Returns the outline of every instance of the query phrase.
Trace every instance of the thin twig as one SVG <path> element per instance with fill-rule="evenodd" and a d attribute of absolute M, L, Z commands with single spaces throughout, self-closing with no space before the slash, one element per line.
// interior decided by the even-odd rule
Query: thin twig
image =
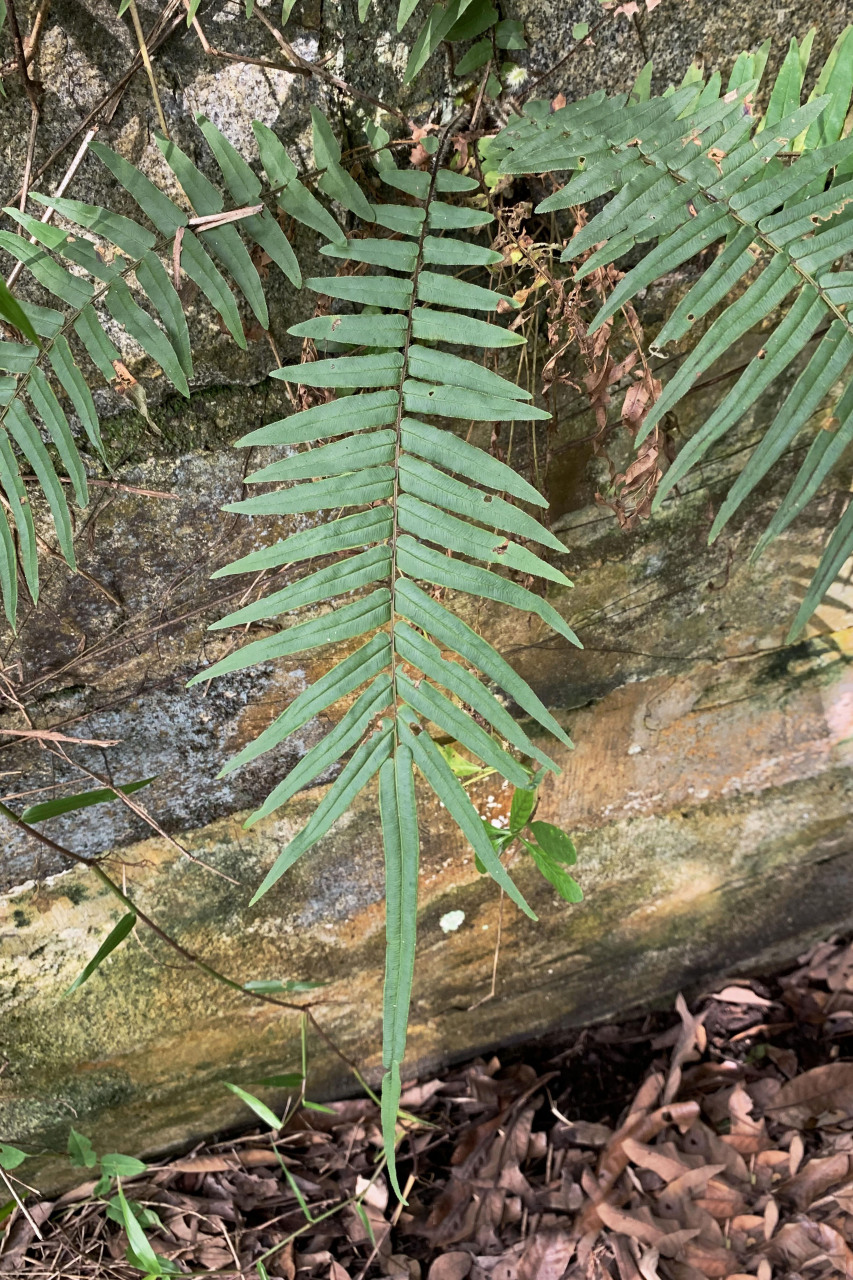
<path fill-rule="evenodd" d="M 148 77 L 157 114 L 161 129 L 166 138 L 170 136 L 164 114 L 144 33 L 141 24 L 136 3 L 136 0 L 129 0 L 129 8 L 139 48 L 139 52 Z"/>
<path fill-rule="evenodd" d="M 19 1209 L 30 1225 L 38 1239 L 43 1241 L 44 1239 L 39 1227 L 31 1215 L 11 1182 L 7 1176 L 5 1171 L 0 1165 L 0 1173 L 10 1193 L 14 1199 Z"/>
<path fill-rule="evenodd" d="M 37 102 L 31 102 L 31 122 L 24 171 L 22 180 L 19 207 L 21 212 L 25 212 L 30 186 L 37 132 L 40 119 L 40 110 Z"/>
<path fill-rule="evenodd" d="M 318 1021 L 309 1003 L 303 1004 L 284 1000 L 250 989 L 216 969 L 173 938 L 139 907 L 104 870 L 100 860 L 79 854 L 58 843 L 20 818 L 0 800 L 0 813 L 19 829 L 59 855 L 89 869 L 119 901 L 169 947 L 186 961 L 223 985 L 247 998 L 294 1012 L 298 1012 L 308 1018 L 317 1033 L 334 1053 L 350 1070 L 359 1084 L 374 1102 L 379 1103 L 377 1095 L 370 1087 L 358 1067 L 339 1047 Z"/>
<path fill-rule="evenodd" d="M 505 895 L 502 887 L 500 891 L 499 912 L 496 943 L 494 951 L 491 981 L 491 985 L 489 993 L 468 1007 L 468 1012 L 474 1011 L 482 1005 L 495 997 L 496 991 L 496 980 L 501 943 Z"/>
<path fill-rule="evenodd" d="M 141 496 L 173 500 L 177 501 L 181 500 L 181 495 L 169 492 L 136 487 L 114 481 L 86 478 L 89 486 L 106 488 Z M 35 481 L 39 478 L 33 474 L 25 473 L 21 478 L 25 481 Z M 58 477 L 61 483 L 72 484 L 72 480 L 67 477 Z"/>
<path fill-rule="evenodd" d="M 238 982 L 221 973 L 170 936 L 127 895 L 104 870 L 99 860 L 79 854 L 61 845 L 24 821 L 0 800 L 0 813 L 21 830 L 61 856 L 89 869 L 126 908 L 131 911 L 158 937 L 185 960 L 199 968 L 221 983 L 242 994 L 292 1011 L 305 1013 L 305 1006 L 292 1002 L 283 1001 L 268 995 L 247 989 Z"/>
<path fill-rule="evenodd" d="M 107 111 L 111 104 L 117 103 L 135 74 L 143 67 L 141 57 L 137 52 L 128 69 L 100 99 L 87 115 L 67 136 L 33 175 L 34 181 L 41 177 L 78 137 L 87 130 L 101 113 Z M 177 10 L 180 0 L 169 0 L 148 39 L 149 54 L 155 52 L 184 20 L 182 12 Z M 20 189 L 7 203 L 16 203 L 20 196 Z"/>
<path fill-rule="evenodd" d="M 285 54 L 294 64 L 309 74 L 318 76 L 334 86 L 348 96 L 366 101 L 408 124 L 408 117 L 397 108 L 353 86 L 321 65 L 309 62 L 301 57 L 293 47 L 268 19 L 258 5 L 254 10 L 254 14 L 270 32 Z"/>
<path fill-rule="evenodd" d="M 41 0 L 30 33 L 24 42 L 26 64 L 29 65 L 35 57 L 46 17 L 52 0 Z"/>
<path fill-rule="evenodd" d="M 91 141 L 97 131 L 97 127 L 93 127 L 86 134 L 83 141 L 56 190 L 53 194 L 57 198 L 63 195 L 84 157 Z M 7 287 L 11 288 L 24 266 L 23 261 L 17 261 L 6 281 Z M 51 221 L 56 211 L 52 205 L 45 209 L 40 221 L 46 224 Z M 30 243 L 37 244 L 35 236 L 30 236 Z"/>
<path fill-rule="evenodd" d="M 24 40 L 25 62 L 28 67 L 34 60 L 40 40 L 45 18 L 50 6 L 51 0 L 41 0 L 29 36 Z M 0 77 L 10 76 L 16 73 L 18 69 L 18 58 L 0 67 Z"/>
<path fill-rule="evenodd" d="M 241 882 L 191 854 L 187 849 L 165 831 L 162 827 L 132 795 L 114 786 L 110 780 L 103 777 L 71 758 L 61 747 L 58 753 L 65 762 L 85 775 L 91 780 L 98 783 L 100 787 L 113 791 L 116 797 L 159 836 L 191 861 L 234 885 L 240 888 Z"/>
<path fill-rule="evenodd" d="M 52 730 L 0 728 L 0 734 L 53 742 L 66 742 L 81 745 L 105 747 L 118 745 L 119 740 L 78 739 L 72 738 Z"/>

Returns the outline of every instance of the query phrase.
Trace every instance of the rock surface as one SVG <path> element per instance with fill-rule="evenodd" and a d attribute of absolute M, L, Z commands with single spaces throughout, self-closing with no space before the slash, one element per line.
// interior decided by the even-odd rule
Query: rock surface
<path fill-rule="evenodd" d="M 784 642 L 801 588 L 850 486 L 843 471 L 799 522 L 753 567 L 746 557 L 800 455 L 790 457 L 710 552 L 706 534 L 727 479 L 777 407 L 787 382 L 770 390 L 739 430 L 736 446 L 700 467 L 657 519 L 626 535 L 593 500 L 596 474 L 583 444 L 592 420 L 576 398 L 558 411 L 546 484 L 574 590 L 549 596 L 584 639 L 582 654 L 528 619 L 505 620 L 460 598 L 460 611 L 500 647 L 570 731 L 578 749 L 559 757 L 565 772 L 545 788 L 540 814 L 575 834 L 585 903 L 569 908 L 520 861 L 513 871 L 540 917 L 538 925 L 505 909 L 496 998 L 486 1002 L 501 905 L 442 811 L 423 797 L 420 939 L 410 1042 L 411 1072 L 491 1046 L 666 998 L 679 987 L 792 954 L 807 937 L 850 923 L 852 682 L 849 589 L 841 582 L 803 643 Z M 4 651 L 5 674 L 36 724 L 116 746 L 73 748 L 73 767 L 44 750 L 3 745 L 8 794 L 95 785 L 78 767 L 117 783 L 157 775 L 138 798 L 165 834 L 155 838 L 138 814 L 117 803 L 46 824 L 47 834 L 83 854 L 107 854 L 106 867 L 170 935 L 238 982 L 276 978 L 326 983 L 310 997 L 319 1022 L 349 1057 L 372 1072 L 377 1066 L 384 918 L 375 795 L 370 792 L 256 909 L 246 905 L 262 874 L 320 794 L 303 792 L 280 815 L 244 832 L 241 818 L 329 725 L 325 720 L 254 766 L 217 781 L 219 766 L 322 670 L 327 654 L 186 690 L 185 681 L 232 642 L 205 627 L 252 587 L 246 579 L 209 580 L 210 571 L 287 529 L 221 514 L 219 507 L 239 495 L 246 460 L 226 446 L 236 436 L 287 411 L 281 385 L 264 380 L 275 361 L 262 340 L 243 353 L 198 314 L 197 392 L 188 406 L 146 383 L 159 437 L 110 392 L 102 400 L 116 486 L 101 488 L 79 527 L 80 575 L 50 561 L 42 600 Z M 70 1122 L 104 1150 L 157 1151 L 248 1119 L 223 1080 L 245 1084 L 298 1065 L 299 1014 L 246 998 L 199 974 L 141 929 L 74 998 L 59 998 L 118 918 L 118 904 L 93 878 L 8 828 L 0 868 L 0 1053 L 0 1136 L 32 1149 L 63 1151 Z M 339 108 L 312 79 L 209 59 L 183 25 L 155 58 L 164 111 L 177 139 L 206 164 L 186 112 L 202 109 L 241 146 L 258 116 L 305 156 L 308 102 Z M 663 2 L 635 26 L 622 20 L 548 85 L 572 93 L 629 85 L 652 50 L 662 88 L 699 52 L 709 68 L 727 60 L 735 5 Z M 133 56 L 132 29 L 96 0 L 53 6 L 40 57 L 47 91 L 39 156 L 57 146 Z M 345 46 L 334 67 L 355 85 L 419 114 L 436 108 L 442 72 L 432 65 L 404 96 L 396 85 L 408 35 L 371 43 L 389 21 L 385 0 L 359 29 L 352 6 L 305 3 L 294 10 L 295 41 L 306 58 Z M 844 21 L 844 4 L 750 13 L 737 32 L 738 48 L 774 36 L 777 60 L 790 34 L 804 35 L 814 9 L 818 66 Z M 159 179 L 148 82 L 137 75 L 101 136 Z M 534 72 L 571 45 L 570 22 L 598 17 L 594 0 L 574 6 L 570 18 L 540 0 L 523 0 Z M 199 11 L 209 40 L 246 56 L 271 59 L 276 52 L 263 28 L 217 0 Z M 22 169 L 29 107 L 10 81 L 0 183 L 10 196 Z M 310 1086 L 317 1097 L 351 1088 L 347 1067 L 312 1030 Z M 285 284 L 272 284 L 273 334 L 283 359 L 298 353 L 284 332 L 308 304 Z M 72 194 L 122 207 L 93 160 L 86 162 Z M 685 400 L 677 426 L 687 435 L 720 397 L 715 385 Z M 484 813 L 501 814 L 508 794 L 487 782 L 477 792 Z M 62 1164 L 51 1163 L 42 1177 L 62 1178 Z M 10 709 L 5 726 L 25 723 Z"/>

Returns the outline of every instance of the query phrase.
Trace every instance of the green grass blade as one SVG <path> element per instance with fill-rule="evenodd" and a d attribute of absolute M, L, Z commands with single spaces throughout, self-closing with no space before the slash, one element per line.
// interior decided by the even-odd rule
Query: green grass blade
<path fill-rule="evenodd" d="M 392 429 L 383 429 L 335 440 L 318 448 L 300 452 L 249 474 L 245 479 L 248 484 L 289 481 L 310 478 L 328 477 L 358 471 L 366 467 L 393 463 L 396 434 Z"/>
<path fill-rule="evenodd" d="M 137 281 L 162 322 L 186 378 L 192 378 L 193 372 L 190 340 L 182 303 L 159 258 L 152 251 L 141 261 L 136 270 Z"/>
<path fill-rule="evenodd" d="M 411 281 L 391 276 L 331 276 L 327 277 L 310 277 L 305 280 L 305 286 L 328 297 L 366 305 L 385 307 L 391 309 L 406 310 L 409 305 L 413 287 Z"/>
<path fill-rule="evenodd" d="M 518 787 L 528 787 L 530 779 L 527 771 L 492 738 L 464 711 L 457 707 L 443 694 L 426 681 L 413 682 L 404 672 L 397 672 L 397 687 L 405 702 L 428 721 L 435 724 L 452 739 L 458 742 L 469 750 L 487 766 L 496 770 L 511 783 Z"/>
<path fill-rule="evenodd" d="M 408 373 L 413 378 L 465 389 L 474 392 L 483 392 L 486 396 L 522 400 L 531 400 L 531 393 L 505 378 L 501 377 L 479 363 L 417 344 L 412 344 L 409 349 Z"/>
<path fill-rule="evenodd" d="M 367 505 L 392 497 L 394 481 L 394 469 L 390 466 L 376 466 L 343 476 L 336 476 L 295 485 L 290 488 L 256 496 L 242 501 L 226 504 L 222 510 L 250 515 L 277 515 L 307 513 L 359 505 Z"/>
<path fill-rule="evenodd" d="M 321 190 L 364 221 L 373 222 L 373 208 L 356 182 L 341 166 L 341 149 L 325 116 L 315 105 L 311 109 L 313 149 L 316 168 L 322 171 L 318 184 Z"/>
<path fill-rule="evenodd" d="M 395 421 L 398 404 L 398 392 L 391 390 L 365 393 L 357 397 L 346 397 L 313 407 L 269 424 L 247 434 L 235 442 L 238 447 L 252 447 L 260 445 L 290 445 L 311 442 L 319 438 L 334 437 L 375 427 L 385 426 Z"/>
<path fill-rule="evenodd" d="M 434 311 L 422 308 L 414 308 L 412 315 L 412 325 L 413 337 L 421 341 L 439 341 L 468 346 L 478 346 L 486 348 L 498 348 L 525 344 L 526 340 L 522 334 L 479 319 L 455 313 Z"/>
<path fill-rule="evenodd" d="M 85 227 L 102 238 L 115 245 L 132 260 L 140 258 L 156 244 L 156 234 L 132 220 L 99 207 L 63 197 L 52 196 L 31 192 L 28 198 L 46 207 L 53 207 L 62 216 Z"/>
<path fill-rule="evenodd" d="M 491 563 L 501 564 L 507 567 L 567 586 L 573 584 L 558 570 L 527 549 L 509 541 L 502 533 L 490 533 L 405 492 L 397 500 L 399 527 L 419 540 L 435 542 L 443 549 Z"/>
<path fill-rule="evenodd" d="M 479 391 L 473 392 L 457 386 L 438 386 L 408 378 L 403 384 L 405 410 L 411 414 L 432 414 L 446 417 L 480 421 L 551 420 L 551 413 L 518 399 L 488 395 Z"/>
<path fill-rule="evenodd" d="M 482 821 L 468 796 L 435 744 L 426 732 L 413 733 L 404 711 L 398 718 L 398 731 L 401 744 L 409 747 L 415 764 L 470 844 L 489 874 L 525 914 L 535 921 L 536 917 L 501 863 L 483 827 Z"/>
<path fill-rule="evenodd" d="M 112 363 L 120 361 L 120 354 L 105 333 L 93 307 L 87 305 L 81 313 L 74 325 L 75 332 L 82 342 L 93 362 L 108 382 L 115 380 L 117 375 Z"/>
<path fill-rule="evenodd" d="M 88 491 L 86 474 L 65 414 L 49 382 L 40 368 L 34 366 L 28 384 L 28 391 L 33 404 L 41 418 L 59 454 L 68 475 L 72 481 L 76 500 L 79 506 L 84 507 L 88 504 Z"/>
<path fill-rule="evenodd" d="M 127 161 L 98 141 L 90 143 L 90 150 L 94 152 L 147 216 L 160 233 L 170 236 L 187 223 L 187 215 L 175 205 L 146 177 Z"/>
<path fill-rule="evenodd" d="M 429 462 L 498 491 L 506 492 L 523 501 L 542 507 L 547 507 L 547 500 L 531 485 L 504 463 L 449 432 L 410 418 L 403 418 L 402 423 L 402 442 L 404 449 Z"/>
<path fill-rule="evenodd" d="M 450 307 L 482 311 L 495 311 L 499 302 L 504 302 L 517 310 L 517 305 L 511 298 L 480 286 L 445 275 L 422 269 L 418 277 L 417 296 L 419 301 Z"/>
<path fill-rule="evenodd" d="M 359 389 L 363 388 L 384 387 L 398 382 L 403 364 L 403 357 L 397 350 L 378 354 L 361 356 L 348 355 L 284 366 L 273 371 L 272 376 L 279 380 L 316 387 Z"/>
<path fill-rule="evenodd" d="M 400 486 L 404 492 L 466 518 L 476 520 L 488 528 L 498 529 L 524 539 L 531 539 L 551 548 L 563 556 L 566 552 L 565 546 L 532 516 L 502 499 L 462 483 L 420 459 L 403 453 L 399 463 Z"/>
<path fill-rule="evenodd" d="M 72 795 L 67 795 L 31 806 L 24 810 L 21 816 L 22 821 L 31 824 L 70 812 L 90 807 L 95 804 L 108 803 L 118 798 L 116 792 L 120 791 L 124 794 L 132 794 L 153 782 L 155 778 L 151 777 L 112 788 L 102 788 Z"/>
<path fill-rule="evenodd" d="M 467 705 L 471 707 L 509 743 L 556 773 L 560 771 L 558 766 L 530 740 L 499 700 L 469 671 L 460 663 L 446 660 L 442 657 L 439 649 L 405 622 L 399 621 L 395 624 L 394 635 L 398 654 L 430 679 L 441 685 Z"/>
<path fill-rule="evenodd" d="M 63 995 L 68 996 L 81 987 L 102 963 L 121 943 L 129 934 L 135 926 L 137 918 L 134 912 L 128 912 L 118 922 L 101 945 L 96 953 L 69 987 Z"/>
<path fill-rule="evenodd" d="M 243 607 L 212 624 L 209 629 L 213 630 L 240 626 L 331 599 L 359 589 L 389 575 L 391 566 L 391 553 L 389 547 L 374 547 L 344 561 L 339 561 L 315 572 L 281 590 Z"/>
<path fill-rule="evenodd" d="M 825 313 L 826 307 L 813 288 L 805 286 L 782 322 L 769 338 L 761 356 L 755 357 L 722 402 L 681 450 L 662 480 L 654 501 L 653 510 L 658 509 L 665 496 L 716 441 L 720 439 L 749 409 L 768 386 L 772 385 L 808 342 Z"/>
<path fill-rule="evenodd" d="M 146 352 L 161 368 L 179 392 L 189 399 L 189 389 L 186 377 L 178 357 L 171 343 L 149 315 L 138 306 L 125 282 L 119 279 L 112 284 L 105 298 L 106 306 L 115 319 L 136 339 Z"/>
<path fill-rule="evenodd" d="M 372 721 L 389 706 L 391 695 L 390 677 L 383 671 L 360 695 L 329 733 L 302 757 L 287 776 L 274 789 L 261 806 L 246 822 L 247 827 L 279 808 L 295 794 L 338 763 L 347 752 L 357 746 Z"/>
<path fill-rule="evenodd" d="M 786 450 L 853 359 L 853 338 L 842 321 L 836 320 L 819 343 L 808 365 L 798 379 L 775 418 L 730 489 L 711 528 L 709 542 L 713 541 L 744 500 Z"/>
<path fill-rule="evenodd" d="M 188 276 L 199 288 L 215 308 L 237 343 L 243 350 L 247 349 L 247 343 L 234 297 L 227 283 L 201 244 L 191 232 L 187 231 L 181 240 L 181 266 Z"/>
<path fill-rule="evenodd" d="M 361 346 L 398 348 L 404 345 L 406 334 L 406 321 L 403 315 L 366 314 L 362 315 L 332 315 L 315 317 L 290 327 L 287 331 L 292 336 L 313 338 L 320 346 L 324 341 Z"/>
<path fill-rule="evenodd" d="M 494 600 L 498 603 L 534 613 L 552 629 L 561 634 L 577 647 L 582 647 L 575 634 L 553 607 L 531 592 L 492 572 L 456 559 L 452 560 L 404 534 L 398 541 L 398 565 L 403 572 L 414 578 L 420 578 L 438 585 Z"/>
<path fill-rule="evenodd" d="M 406 745 L 399 745 L 394 756 L 381 765 L 379 781 L 379 796 L 386 870 L 386 959 L 383 998 L 383 1066 L 386 1073 L 382 1085 L 382 1128 L 389 1175 L 395 1193 L 402 1199 L 396 1168 L 394 1139 L 400 1096 L 400 1072 L 405 1052 L 406 1034 L 414 971 L 417 923 L 419 844 L 417 809 L 411 750 Z"/>
<path fill-rule="evenodd" d="M 72 569 L 76 569 L 71 518 L 63 488 L 49 455 L 33 422 L 18 401 L 12 401 L 7 412 L 5 422 L 7 429 L 34 472 L 49 505 L 59 544 L 66 561 Z"/>
<path fill-rule="evenodd" d="M 97 413 L 91 393 L 87 384 L 75 362 L 69 345 L 64 335 L 58 335 L 54 340 L 50 353 L 50 362 L 58 380 L 71 401 L 89 439 L 103 459 L 105 455 Z"/>

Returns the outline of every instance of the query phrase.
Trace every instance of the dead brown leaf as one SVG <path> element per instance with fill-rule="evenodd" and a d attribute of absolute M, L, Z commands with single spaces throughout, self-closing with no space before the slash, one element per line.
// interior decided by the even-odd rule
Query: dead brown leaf
<path fill-rule="evenodd" d="M 529 1242 L 519 1260 L 517 1270 L 518 1280 L 560 1280 L 574 1253 L 577 1237 L 563 1231 L 537 1233 Z"/>
<path fill-rule="evenodd" d="M 847 1117 L 853 1115 L 853 1063 L 837 1062 L 817 1067 L 785 1083 L 780 1090 L 774 1103 L 768 1110 L 771 1117 L 781 1123 L 795 1128 L 806 1129 L 815 1127 L 820 1121 Z"/>
<path fill-rule="evenodd" d="M 770 1007 L 774 1002 L 743 986 L 731 985 L 712 995 L 708 998 L 727 1003 L 760 1007 Z"/>
<path fill-rule="evenodd" d="M 428 1280 L 464 1280 L 469 1275 L 473 1262 L 472 1253 L 461 1251 L 452 1251 L 443 1254 L 431 1264 L 428 1274 Z"/>
<path fill-rule="evenodd" d="M 853 1169 L 853 1156 L 845 1152 L 822 1158 L 812 1159 L 793 1177 L 779 1187 L 779 1194 L 789 1199 L 802 1211 L 807 1209 L 812 1203 L 849 1176 Z"/>

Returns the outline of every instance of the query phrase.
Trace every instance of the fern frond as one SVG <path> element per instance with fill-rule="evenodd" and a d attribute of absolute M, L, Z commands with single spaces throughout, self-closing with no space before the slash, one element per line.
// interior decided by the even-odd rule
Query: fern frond
<path fill-rule="evenodd" d="M 14 628 L 17 604 L 17 572 L 14 530 L 24 579 L 34 602 L 38 596 L 37 537 L 21 474 L 20 460 L 27 462 L 47 502 L 61 552 L 72 569 L 75 565 L 71 514 L 54 455 L 71 481 L 78 506 L 88 501 L 85 467 L 65 410 L 70 406 L 98 456 L 105 457 L 97 412 L 76 351 L 78 342 L 105 380 L 113 383 L 120 354 L 105 331 L 105 315 L 135 340 L 185 397 L 193 374 L 190 336 L 178 287 L 163 259 L 187 275 L 214 307 L 241 348 L 247 346 L 234 286 L 264 329 L 270 324 L 263 285 L 245 242 L 259 246 L 297 288 L 302 277 L 293 249 L 271 210 L 277 207 L 300 223 L 342 242 L 347 238 L 335 220 L 297 176 L 297 170 L 273 132 L 256 121 L 254 128 L 267 185 L 209 120 L 199 115 L 196 120 L 221 175 L 223 194 L 177 146 L 157 136 L 157 144 L 187 198 L 182 208 L 125 159 L 97 141 L 90 147 L 152 225 L 73 199 L 30 192 L 34 203 L 52 207 L 73 229 L 63 230 L 12 207 L 3 210 L 22 231 L 0 230 L 0 248 L 24 267 L 34 282 L 65 310 L 37 306 L 0 288 L 0 321 L 14 341 L 0 341 L 0 385 L 0 481 L 6 506 L 0 513 L 0 583 L 6 615 Z M 319 184 L 350 211 L 367 218 L 370 206 L 339 165 L 340 154 L 324 116 L 315 112 Z"/>
<path fill-rule="evenodd" d="M 434 197 L 473 190 L 472 180 L 436 164 L 430 174 L 383 163 L 378 171 L 385 185 L 418 201 L 418 205 L 375 204 L 369 212 L 400 238 L 358 237 L 327 243 L 322 254 L 370 267 L 366 274 L 310 278 L 307 288 L 370 309 L 318 318 L 292 326 L 290 333 L 342 345 L 346 353 L 273 371 L 276 379 L 342 393 L 336 398 L 250 432 L 237 445 L 285 447 L 285 454 L 247 477 L 247 484 L 278 486 L 227 507 L 242 514 L 355 512 L 292 535 L 219 571 L 223 574 L 286 566 L 320 555 L 334 559 L 214 625 L 218 630 L 269 620 L 307 606 L 324 608 L 228 654 L 195 678 L 195 683 L 310 647 L 371 636 L 299 697 L 257 738 L 224 767 L 228 771 L 254 759 L 336 701 L 357 695 L 329 733 L 305 755 L 247 822 L 270 815 L 302 788 L 353 753 L 309 821 L 273 863 L 255 897 L 263 895 L 324 833 L 378 771 L 387 871 L 387 953 L 385 995 L 383 1123 L 392 1179 L 399 1192 L 392 1153 L 414 957 L 419 842 L 413 773 L 415 767 L 459 826 L 485 868 L 523 910 L 532 913 L 503 867 L 476 809 L 429 733 L 430 724 L 519 788 L 531 787 L 531 762 L 556 771 L 558 766 L 531 740 L 486 682 L 496 684 L 534 719 L 570 746 L 566 735 L 535 694 L 485 640 L 417 585 L 418 580 L 532 612 L 576 644 L 576 636 L 551 604 L 494 567 L 570 587 L 566 575 L 528 547 L 528 541 L 562 554 L 563 546 L 522 504 L 543 507 L 545 499 L 510 467 L 422 417 L 494 421 L 532 421 L 548 417 L 519 386 L 445 344 L 486 349 L 516 344 L 520 337 L 466 312 L 491 313 L 511 301 L 488 287 L 450 274 L 455 269 L 492 267 L 500 255 L 443 231 L 484 225 L 490 216 Z"/>
<path fill-rule="evenodd" d="M 589 325 L 591 334 L 653 282 L 715 244 L 723 243 L 717 257 L 684 297 L 658 334 L 656 348 L 683 337 L 711 310 L 725 304 L 651 406 L 636 440 L 639 445 L 705 372 L 761 321 L 780 310 L 775 328 L 717 409 L 682 449 L 659 485 L 653 510 L 817 337 L 821 338 L 771 426 L 731 488 L 710 532 L 712 541 L 845 374 L 853 356 L 853 326 L 847 312 L 853 296 L 853 273 L 834 269 L 853 246 L 853 139 L 840 138 L 853 87 L 853 27 L 841 35 L 808 103 L 799 106 L 806 50 L 793 43 L 773 88 L 766 116 L 759 121 L 750 104 L 756 82 L 736 67 L 729 92 L 720 97 L 692 81 L 669 95 L 642 103 L 602 102 L 598 94 L 544 117 L 535 104 L 530 118 L 497 136 L 505 173 L 574 170 L 572 178 L 538 206 L 538 212 L 558 211 L 612 192 L 612 199 L 568 242 L 562 261 L 589 254 L 574 276 L 578 280 L 650 240 L 657 243 L 622 278 Z M 820 434 L 759 546 L 759 552 L 784 529 L 814 493 L 853 434 L 853 404 L 845 392 L 837 408 L 838 427 Z M 853 531 L 832 536 L 791 634 L 798 632 L 818 605 L 831 565 L 839 566 L 853 550 Z"/>

